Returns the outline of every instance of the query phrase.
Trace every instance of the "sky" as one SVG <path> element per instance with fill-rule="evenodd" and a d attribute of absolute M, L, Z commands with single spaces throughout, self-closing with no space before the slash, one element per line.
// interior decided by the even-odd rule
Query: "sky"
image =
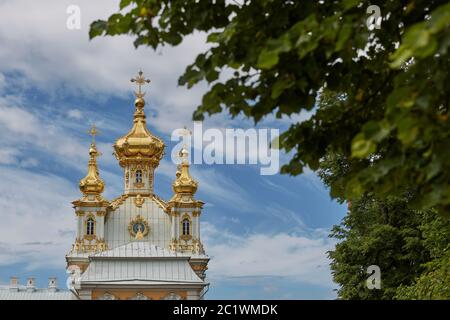
<path fill-rule="evenodd" d="M 147 89 L 146 102 L 147 125 L 154 134 L 162 138 L 167 145 L 166 154 L 156 171 L 155 192 L 165 200 L 171 197 L 176 168 L 169 155 L 176 142 L 170 140 L 173 130 L 184 127 L 193 128 L 192 114 L 208 87 L 204 82 L 189 90 L 177 85 L 177 80 L 187 65 L 193 62 L 197 54 L 207 50 L 205 34 L 197 33 L 188 37 L 177 47 L 164 47 L 154 51 L 149 48 L 134 49 L 129 36 L 88 39 L 89 23 L 97 19 L 105 19 L 118 8 L 118 0 L 88 1 L 44 0 L 40 1 L 0 0 L 0 168 L 0 284 L 8 284 L 10 276 L 19 276 L 22 284 L 28 276 L 35 276 L 39 287 L 46 286 L 48 276 L 58 276 L 60 289 L 65 287 L 65 256 L 75 239 L 75 215 L 71 202 L 80 197 L 78 182 L 86 173 L 90 138 L 86 132 L 94 122 L 101 133 L 96 138 L 98 148 L 102 155 L 98 160 L 101 176 L 106 184 L 104 196 L 110 200 L 123 193 L 122 171 L 112 154 L 112 143 L 131 129 L 134 107 L 133 87 L 129 81 L 140 68 L 153 81 Z M 274 175 L 260 175 L 260 165 L 199 164 L 191 167 L 192 176 L 200 182 L 196 197 L 206 203 L 201 218 L 202 241 L 211 259 L 207 276 L 211 284 L 206 299 L 335 299 L 337 285 L 332 281 L 326 252 L 332 249 L 336 241 L 328 237 L 331 226 L 339 223 L 345 214 L 345 207 L 330 199 L 329 192 L 315 174 L 308 170 L 300 176 Z M 253 122 L 243 118 L 232 119 L 225 113 L 204 119 L 203 128 L 254 128 Z M 290 118 L 267 118 L 257 127 L 284 130 L 292 123 L 308 117 L 303 114 Z M 67 28 L 68 8 L 71 4 L 80 7 L 80 29 Z M 289 155 L 281 154 L 281 165 L 289 160 Z"/>

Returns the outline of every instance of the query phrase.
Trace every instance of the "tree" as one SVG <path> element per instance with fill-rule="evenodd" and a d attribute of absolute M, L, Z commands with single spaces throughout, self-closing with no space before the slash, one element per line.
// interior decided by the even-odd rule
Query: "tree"
<path fill-rule="evenodd" d="M 330 235 L 339 241 L 334 250 L 328 252 L 334 281 L 339 284 L 338 295 L 340 299 L 450 299 L 450 259 L 450 220 L 437 216 L 433 210 L 420 211 L 409 209 L 408 204 L 412 196 L 411 192 L 405 190 L 402 197 L 390 196 L 380 199 L 369 193 L 365 193 L 361 198 L 350 203 L 348 213 L 340 225 L 334 226 Z M 319 175 L 327 185 L 336 183 L 349 167 L 346 157 L 334 154 L 327 157 L 321 164 Z M 372 265 L 380 266 L 381 273 L 381 290 L 369 289 L 365 283 L 368 277 L 367 268 Z"/>
<path fill-rule="evenodd" d="M 335 282 L 339 283 L 338 296 L 343 299 L 446 299 L 450 299 L 449 246 L 435 256 L 435 246 L 430 245 L 428 235 L 423 231 L 432 225 L 435 235 L 440 235 L 442 241 L 450 242 L 450 222 L 431 211 L 424 212 L 408 209 L 407 204 L 407 198 L 388 197 L 382 200 L 366 195 L 353 204 L 348 214 L 340 225 L 333 228 L 331 236 L 340 240 L 333 251 L 329 252 L 333 277 Z M 376 265 L 380 267 L 381 273 L 381 290 L 368 289 L 365 282 L 369 276 L 366 269 L 371 265 Z"/>
<path fill-rule="evenodd" d="M 450 300 L 450 255 L 448 251 L 446 255 L 438 259 L 433 260 L 425 265 L 427 270 L 419 277 L 415 283 L 409 286 L 402 285 L 397 291 L 395 298 L 402 300 L 416 300 L 418 299 L 423 300 L 427 299 L 440 300 Z"/>
<path fill-rule="evenodd" d="M 449 92 L 450 2 L 441 0 L 412 0 L 405 5 L 403 1 L 359 0 L 306 1 L 270 0 L 253 1 L 247 0 L 226 1 L 222 0 L 121 0 L 119 11 L 106 19 L 91 23 L 90 36 L 130 34 L 135 37 L 134 46 L 178 45 L 184 37 L 198 31 L 206 32 L 212 48 L 198 56 L 179 79 L 179 84 L 190 87 L 205 79 L 211 86 L 194 114 L 194 120 L 226 109 L 233 117 L 242 114 L 257 122 L 273 112 L 278 117 L 295 114 L 303 110 L 315 110 L 311 120 L 293 124 L 281 137 L 280 146 L 287 152 L 294 151 L 290 163 L 282 167 L 282 172 L 294 175 L 300 174 L 306 166 L 317 171 L 322 159 L 329 153 L 342 154 L 351 160 L 349 169 L 331 189 L 332 196 L 341 199 L 357 199 L 369 191 L 379 198 L 389 195 L 401 196 L 402 190 L 415 186 L 409 203 L 420 209 L 435 207 L 440 213 L 450 213 L 450 159 Z M 343 96 L 339 103 L 322 108 L 316 105 L 319 94 L 325 88 L 339 93 Z M 373 4 L 380 8 L 383 19 L 380 29 L 369 30 L 367 23 L 370 16 L 366 11 Z M 231 68 L 234 74 L 226 80 L 219 76 Z"/>
<path fill-rule="evenodd" d="M 424 264 L 425 270 L 415 282 L 409 286 L 403 285 L 397 290 L 396 299 L 439 299 L 450 300 L 450 222 L 441 219 L 433 220 L 428 217 L 428 221 L 422 224 L 421 229 L 425 237 L 426 245 L 429 249 L 433 260 Z"/>

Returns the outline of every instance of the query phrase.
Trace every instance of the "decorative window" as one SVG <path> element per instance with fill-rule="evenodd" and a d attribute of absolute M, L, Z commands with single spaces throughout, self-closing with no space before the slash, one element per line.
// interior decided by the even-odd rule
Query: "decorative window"
<path fill-rule="evenodd" d="M 192 222 L 191 218 L 188 213 L 184 213 L 179 222 L 179 235 L 180 239 L 187 241 L 192 239 Z"/>
<path fill-rule="evenodd" d="M 190 234 L 190 222 L 188 218 L 184 218 L 186 219 L 183 219 L 182 224 L 182 235 L 185 236 L 189 236 Z"/>
<path fill-rule="evenodd" d="M 142 183 L 142 172 L 141 170 L 137 170 L 135 174 L 136 176 L 135 182 L 138 183 Z"/>
<path fill-rule="evenodd" d="M 102 295 L 103 296 L 98 297 L 98 300 L 116 300 L 116 297 L 114 295 L 107 292 Z"/>
<path fill-rule="evenodd" d="M 136 295 L 130 298 L 130 300 L 152 300 L 148 298 L 148 297 L 141 293 L 137 293 Z"/>
<path fill-rule="evenodd" d="M 87 219 L 86 226 L 86 235 L 90 236 L 94 235 L 95 221 L 92 217 L 90 217 Z"/>
<path fill-rule="evenodd" d="M 182 297 L 175 293 L 172 292 L 170 293 L 162 299 L 165 300 L 182 300 Z"/>

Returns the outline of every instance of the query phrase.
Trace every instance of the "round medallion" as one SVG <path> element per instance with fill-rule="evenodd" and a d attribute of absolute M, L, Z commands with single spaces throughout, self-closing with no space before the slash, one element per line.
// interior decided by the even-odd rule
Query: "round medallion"
<path fill-rule="evenodd" d="M 148 235 L 149 231 L 149 227 L 147 221 L 144 219 L 139 215 L 137 215 L 134 219 L 130 221 L 129 228 L 128 227 L 131 236 L 137 239 L 139 239 Z"/>

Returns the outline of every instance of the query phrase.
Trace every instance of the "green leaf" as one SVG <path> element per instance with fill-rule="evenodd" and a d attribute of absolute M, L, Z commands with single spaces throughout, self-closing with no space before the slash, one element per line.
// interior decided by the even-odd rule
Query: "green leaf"
<path fill-rule="evenodd" d="M 289 37 L 287 33 L 277 39 L 272 39 L 268 40 L 266 46 L 259 55 L 258 60 L 257 66 L 262 69 L 270 69 L 278 63 L 279 59 L 279 54 L 285 52 L 289 51 L 291 49 L 291 45 Z"/>
<path fill-rule="evenodd" d="M 340 51 L 346 43 L 350 37 L 352 33 L 353 28 L 351 24 L 349 23 L 344 23 L 344 24 L 340 30 L 338 37 L 335 48 L 336 51 Z"/>
<path fill-rule="evenodd" d="M 426 174 L 426 179 L 429 180 L 433 178 L 437 175 L 438 175 L 442 167 L 442 164 L 440 160 L 435 156 L 430 163 L 426 166 L 425 170 Z"/>
<path fill-rule="evenodd" d="M 272 99 L 276 99 L 287 89 L 293 86 L 295 83 L 292 79 L 286 78 L 282 78 L 284 79 L 278 79 L 272 88 L 271 97 Z"/>
<path fill-rule="evenodd" d="M 430 39 L 427 45 L 420 48 L 417 48 L 414 52 L 414 56 L 422 59 L 434 54 L 436 52 L 438 45 L 437 40 L 434 38 L 430 38 Z"/>
<path fill-rule="evenodd" d="M 398 69 L 403 66 L 405 62 L 409 60 L 413 55 L 413 50 L 406 46 L 401 46 L 398 50 L 393 53 L 390 57 L 392 61 L 389 65 L 392 69 Z"/>
<path fill-rule="evenodd" d="M 360 134 L 356 135 L 352 142 L 351 149 L 351 153 L 352 157 L 357 158 L 365 158 L 376 151 L 376 146 L 372 141 L 365 138 L 363 133 L 358 133 Z"/>
<path fill-rule="evenodd" d="M 398 122 L 397 125 L 398 130 L 397 135 L 398 139 L 405 145 L 409 145 L 413 143 L 416 139 L 419 133 L 419 128 L 416 120 L 410 117 L 401 117 Z"/>
<path fill-rule="evenodd" d="M 125 7 L 129 6 L 132 1 L 133 0 L 121 0 L 119 6 L 120 10 L 124 9 Z"/>
<path fill-rule="evenodd" d="M 269 69 L 271 68 L 278 63 L 279 59 L 278 54 L 279 56 L 279 53 L 275 51 L 270 51 L 266 49 L 264 49 L 259 56 L 257 66 L 258 67 L 262 69 Z"/>
<path fill-rule="evenodd" d="M 90 26 L 89 37 L 91 39 L 97 36 L 99 36 L 103 34 L 107 29 L 108 24 L 107 23 L 106 21 L 102 20 L 98 20 L 93 22 L 92 22 Z"/>
<path fill-rule="evenodd" d="M 399 108 L 403 108 L 407 109 L 411 108 L 414 104 L 415 102 L 415 98 L 411 91 L 412 91 L 412 88 L 408 87 L 398 87 L 400 88 L 395 88 L 390 94 L 387 99 L 386 104 L 387 102 L 387 108 L 391 111 L 396 112 L 395 109 Z"/>
<path fill-rule="evenodd" d="M 429 21 L 428 22 L 429 31 L 433 34 L 445 29 L 449 27 L 450 25 L 450 3 L 448 3 L 434 10 Z"/>
<path fill-rule="evenodd" d="M 379 142 L 383 140 L 386 136 L 387 137 L 391 130 L 391 126 L 389 125 L 387 121 L 370 121 L 364 125 L 362 130 L 366 139 L 371 140 L 375 142 Z"/>
<path fill-rule="evenodd" d="M 360 182 L 357 178 L 353 178 L 355 179 L 351 179 L 347 184 L 346 189 L 346 195 L 348 199 L 355 199 L 360 198 L 363 193 L 364 189 Z"/>
<path fill-rule="evenodd" d="M 360 0 L 343 0 L 342 3 L 344 10 L 347 10 L 352 8 L 356 6 L 360 3 Z"/>
<path fill-rule="evenodd" d="M 212 43 L 216 43 L 220 42 L 221 37 L 222 33 L 216 32 L 212 32 L 214 33 L 209 34 L 207 38 L 207 42 Z"/>

